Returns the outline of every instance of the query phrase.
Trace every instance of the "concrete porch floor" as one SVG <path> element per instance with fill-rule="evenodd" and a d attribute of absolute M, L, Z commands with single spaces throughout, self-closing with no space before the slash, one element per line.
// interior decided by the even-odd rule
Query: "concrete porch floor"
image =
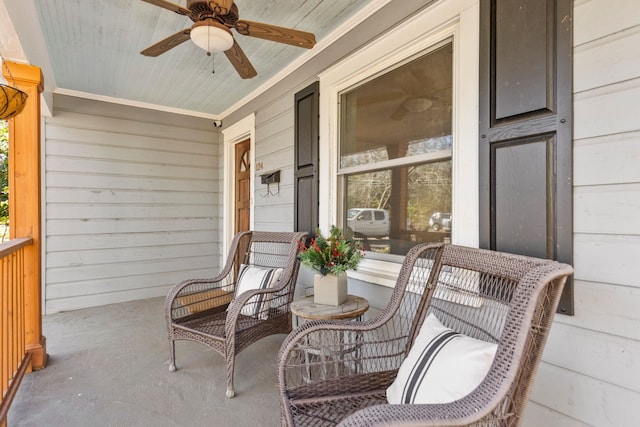
<path fill-rule="evenodd" d="M 177 372 L 168 371 L 168 348 L 163 308 L 164 298 L 155 298 L 45 316 L 43 323 L 43 332 L 47 339 L 48 364 L 45 369 L 25 376 L 8 416 L 8 427 L 25 426 L 159 426 L 276 426 L 280 425 L 276 367 L 278 350 L 285 335 L 272 336 L 262 340 L 240 353 L 236 359 L 235 387 L 236 398 L 226 399 L 225 361 L 222 356 L 197 343 L 178 341 L 176 347 Z"/>

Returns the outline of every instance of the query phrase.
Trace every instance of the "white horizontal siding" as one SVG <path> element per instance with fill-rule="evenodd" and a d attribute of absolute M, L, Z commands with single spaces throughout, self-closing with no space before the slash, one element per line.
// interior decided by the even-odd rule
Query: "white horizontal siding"
<path fill-rule="evenodd" d="M 584 427 L 590 425 L 570 418 L 565 414 L 552 410 L 545 406 L 540 405 L 533 401 L 529 401 L 524 417 L 523 425 L 527 426 L 572 427 Z"/>
<path fill-rule="evenodd" d="M 637 78 L 579 93 L 574 95 L 574 137 L 578 139 L 629 132 L 634 132 L 638 130 L 638 120 L 640 108 L 640 76 Z"/>
<path fill-rule="evenodd" d="M 282 114 L 286 114 L 286 110 L 293 110 L 294 106 L 294 94 L 306 86 L 307 84 L 300 86 L 297 90 L 290 91 L 286 94 L 272 99 L 259 108 L 260 114 L 256 116 L 256 125 L 259 125 L 272 119 L 272 118 Z"/>
<path fill-rule="evenodd" d="M 189 118 L 184 121 L 187 126 L 181 126 L 174 124 L 163 124 L 171 121 L 159 119 L 152 116 L 162 117 L 168 114 L 140 109 L 143 113 L 138 115 L 138 120 L 133 120 L 123 117 L 118 107 L 104 103 L 88 100 L 83 101 L 101 105 L 100 111 L 96 110 L 95 114 L 74 109 L 74 103 L 70 101 L 71 97 L 64 97 L 63 101 L 68 104 L 65 109 L 58 109 L 58 99 L 62 98 L 55 96 L 54 119 L 51 124 L 67 129 L 72 129 L 74 134 L 78 134 L 80 130 L 94 130 L 109 129 L 110 133 L 121 137 L 134 136 L 142 137 L 143 142 L 152 141 L 145 138 L 157 138 L 160 144 L 165 140 L 173 140 L 179 143 L 184 140 L 184 132 L 188 132 L 190 141 L 207 144 L 216 133 L 211 130 L 203 130 L 204 126 L 194 127 L 191 122 L 197 120 L 211 123 L 206 120 Z M 109 138 L 109 134 L 104 136 L 112 145 L 118 138 Z M 135 109 L 134 107 L 125 107 L 125 111 L 128 108 Z M 170 122 L 181 122 L 175 119 Z M 149 118 L 143 121 L 142 117 Z M 97 142 L 102 141 L 98 138 Z"/>
<path fill-rule="evenodd" d="M 176 245 L 199 244 L 216 241 L 217 233 L 213 231 L 204 232 L 200 230 L 187 232 L 160 231 L 145 233 L 121 233 L 103 234 L 97 233 L 91 234 L 87 233 L 74 235 L 57 236 L 49 235 L 47 246 L 47 251 L 53 255 L 54 252 L 61 252 L 84 251 L 108 249 L 141 248 L 139 250 L 146 250 L 146 248 L 165 245 Z M 96 223 L 96 228 L 100 228 L 100 223 Z M 85 237 L 91 235 L 91 240 Z"/>
<path fill-rule="evenodd" d="M 575 233 L 589 233 L 627 235 L 640 235 L 640 182 L 631 184 L 619 184 L 576 187 L 574 193 L 574 210 L 575 214 L 574 229 Z"/>
<path fill-rule="evenodd" d="M 278 219 L 278 222 L 282 222 L 288 224 L 290 227 L 294 220 L 293 215 L 291 204 L 285 203 L 279 204 L 281 205 L 270 204 L 260 207 L 260 216 L 263 218 L 261 222 L 268 222 L 268 218 Z M 271 199 L 277 199 L 279 196 L 270 196 Z"/>
<path fill-rule="evenodd" d="M 635 339 L 612 335 L 612 331 L 598 332 L 557 322 L 550 333 L 544 355 L 544 360 L 557 367 L 566 369 L 578 374 L 584 375 L 600 381 L 620 386 L 640 394 L 640 342 Z M 576 354 L 567 349 L 579 349 L 590 357 L 576 357 Z"/>
<path fill-rule="evenodd" d="M 139 176 L 133 179 L 129 176 L 122 176 L 104 175 L 100 176 L 85 175 L 81 176 L 86 187 L 91 188 L 99 188 L 107 182 L 112 189 L 138 189 L 161 190 L 171 190 L 180 191 L 192 189 L 195 183 L 199 186 L 209 184 L 209 179 L 196 180 L 194 179 L 184 180 L 167 177 L 151 177 Z M 78 174 L 73 171 L 68 172 L 54 171 L 45 172 L 47 183 L 56 187 L 70 187 L 78 180 Z"/>
<path fill-rule="evenodd" d="M 217 218 L 188 218 L 160 219 L 147 218 L 135 219 L 130 219 L 123 221 L 117 218 L 109 218 L 100 220 L 86 221 L 77 221 L 73 219 L 48 219 L 48 226 L 56 230 L 56 236 L 84 234 L 95 230 L 95 222 L 100 222 L 100 231 L 105 234 L 127 233 L 136 232 L 140 233 L 164 231 L 169 229 L 174 232 L 194 231 L 203 230 L 212 230 L 216 228 L 217 224 Z"/>
<path fill-rule="evenodd" d="M 626 389 L 617 385 L 598 380 L 588 375 L 580 375 L 574 371 L 549 364 L 543 361 L 540 366 L 534 384 L 531 400 L 535 403 L 558 413 L 572 420 L 577 420 L 587 426 L 630 427 L 637 427 L 639 423 L 637 408 L 637 392 Z M 528 426 L 554 426 L 557 424 L 545 424 L 543 420 L 531 419 L 527 413 Z M 582 350 L 573 348 L 573 353 L 577 355 Z"/>
<path fill-rule="evenodd" d="M 638 316 L 638 307 L 640 307 L 640 288 L 631 286 L 619 286 L 608 283 L 604 283 L 576 280 L 574 288 L 574 299 L 578 312 L 576 316 L 556 316 L 556 323 L 562 323 L 597 332 L 605 333 L 640 341 L 640 316 Z"/>
<path fill-rule="evenodd" d="M 189 242 L 188 244 L 172 244 L 141 247 L 114 248 L 108 249 L 103 248 L 91 250 L 68 250 L 64 252 L 55 252 L 50 254 L 48 258 L 48 264 L 50 267 L 69 268 L 80 266 L 85 266 L 96 267 L 102 264 L 111 265 L 128 262 L 152 261 L 158 259 L 174 259 L 199 257 L 203 254 L 217 253 L 217 246 L 213 243 L 206 242 L 202 243 Z M 58 275 L 60 271 L 51 271 L 51 276 L 48 281 L 52 283 L 52 277 Z"/>
<path fill-rule="evenodd" d="M 574 186 L 589 186 L 640 182 L 640 154 L 638 150 L 638 141 L 640 141 L 640 131 L 634 131 L 578 140 L 574 141 Z"/>
<path fill-rule="evenodd" d="M 574 78 L 574 91 L 578 93 L 589 89 L 607 85 L 635 78 L 640 67 L 640 27 L 636 26 L 629 28 L 575 48 L 574 53 L 574 68 L 581 70 Z"/>
<path fill-rule="evenodd" d="M 294 133 L 291 131 L 267 138 L 262 141 L 261 153 L 261 160 L 269 162 L 264 165 L 280 165 L 280 167 L 287 167 L 293 170 L 293 165 L 289 163 L 294 160 L 294 148 L 286 143 L 294 139 Z"/>
<path fill-rule="evenodd" d="M 255 148 L 256 162 L 262 163 L 264 169 L 257 171 L 254 200 L 255 229 L 271 231 L 292 231 L 294 222 L 294 146 L 295 142 L 294 127 L 294 91 L 286 96 L 281 97 L 266 105 L 256 113 L 256 139 Z M 280 184 L 268 186 L 260 183 L 260 174 L 280 170 Z"/>
<path fill-rule="evenodd" d="M 182 134 L 178 128 L 154 124 L 152 129 L 147 125 L 145 134 L 139 124 L 126 120 L 101 117 L 101 121 L 91 120 L 82 120 L 87 115 L 66 111 L 63 116 L 56 116 L 56 122 L 48 128 L 47 135 L 48 139 L 84 143 L 91 140 L 94 146 L 100 145 L 124 148 L 130 150 L 144 150 L 165 151 L 187 155 L 192 153 L 180 153 L 180 147 L 182 140 Z M 207 147 L 210 143 L 211 133 L 200 130 L 188 130 L 191 135 L 190 140 L 194 143 L 198 142 L 201 144 L 193 144 L 192 152 L 198 152 L 205 155 L 209 153 Z M 111 132 L 105 133 L 99 129 L 105 126 L 109 126 Z M 121 133 L 125 126 L 129 133 Z M 135 141 L 135 145 L 131 145 L 131 141 Z"/>
<path fill-rule="evenodd" d="M 574 264 L 575 316 L 557 316 L 547 344 L 525 419 L 526 426 L 552 425 L 557 426 L 640 426 L 637 410 L 640 399 L 640 283 L 638 279 L 638 261 L 640 257 L 640 111 L 640 12 L 636 0 L 577 0 L 574 5 Z"/>
<path fill-rule="evenodd" d="M 112 162 L 116 161 L 128 163 L 133 162 L 143 164 L 149 163 L 148 153 L 150 149 L 159 152 L 163 151 L 144 147 L 122 147 L 118 145 L 111 145 L 93 144 L 89 147 L 83 142 L 72 142 L 48 138 L 49 143 L 49 148 L 48 155 L 64 158 L 74 158 L 105 160 Z M 170 165 L 179 167 L 188 164 L 198 168 L 206 168 L 209 164 L 209 160 L 206 154 L 202 153 L 183 153 L 167 150 L 166 153 L 169 153 Z M 135 144 L 138 138 L 127 138 L 127 141 Z M 86 136 L 90 138 L 96 133 L 93 132 Z"/>
<path fill-rule="evenodd" d="M 101 105 L 95 110 L 111 112 L 106 115 L 69 111 L 73 104 L 65 101 L 66 110 L 54 110 L 54 117 L 47 119 L 45 127 L 45 189 L 46 245 L 45 297 L 47 313 L 164 295 L 172 285 L 186 278 L 211 276 L 219 267 L 220 227 L 220 158 L 217 132 L 203 130 L 205 126 L 193 127 L 192 117 L 187 127 L 157 123 L 159 112 L 148 112 L 149 121 L 143 121 L 144 111 L 133 121 L 117 116 L 117 108 Z M 180 123 L 174 118 L 167 123 Z"/>
<path fill-rule="evenodd" d="M 72 172 L 77 174 L 125 176 L 130 178 L 145 177 L 165 177 L 169 176 L 175 179 L 182 179 L 187 180 L 194 179 L 207 181 L 209 171 L 205 168 L 191 167 L 187 164 L 178 166 L 174 164 L 164 163 L 172 160 L 168 154 L 165 159 L 157 159 L 158 163 L 153 163 L 153 160 L 141 162 L 142 161 L 120 161 L 116 159 L 78 158 L 47 156 L 46 163 L 47 172 Z"/>
<path fill-rule="evenodd" d="M 158 283 L 149 283 L 144 276 L 186 272 L 192 277 L 202 277 L 201 273 L 191 276 L 192 272 L 209 270 L 201 267 L 208 257 L 183 257 L 166 259 L 160 264 L 156 260 L 135 262 L 116 262 L 109 264 L 99 264 L 88 266 L 77 266 L 52 269 L 46 276 L 49 283 L 48 293 L 51 299 L 64 298 L 69 294 L 78 295 L 100 294 L 111 293 L 126 290 L 158 285 Z M 160 285 L 167 285 L 165 279 L 160 279 Z M 72 273 L 74 280 L 67 279 Z"/>
<path fill-rule="evenodd" d="M 638 262 L 640 258 L 640 236 L 608 234 L 576 234 L 574 238 L 574 264 L 575 270 L 574 277 L 579 280 L 629 286 L 636 288 L 640 287 L 638 272 Z M 615 311 L 615 306 L 610 308 Z"/>
<path fill-rule="evenodd" d="M 603 37 L 606 37 L 624 30 L 638 25 L 638 4 L 636 0 L 575 0 L 574 9 L 574 46 L 580 46 L 586 43 L 592 43 Z"/>
<path fill-rule="evenodd" d="M 256 124 L 256 129 L 259 129 L 264 139 L 274 138 L 280 134 L 285 133 L 292 134 L 294 125 L 294 108 L 293 96 L 290 100 L 290 105 L 283 105 L 286 109 L 278 113 L 266 120 L 258 120 Z M 259 117 L 263 117 L 264 113 L 259 116 Z"/>

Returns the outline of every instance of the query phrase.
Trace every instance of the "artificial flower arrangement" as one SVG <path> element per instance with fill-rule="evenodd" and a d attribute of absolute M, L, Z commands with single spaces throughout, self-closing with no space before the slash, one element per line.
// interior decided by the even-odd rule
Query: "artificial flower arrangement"
<path fill-rule="evenodd" d="M 299 255 L 299 258 L 302 264 L 318 272 L 325 277 L 328 274 L 339 274 L 350 270 L 355 270 L 364 254 L 359 242 L 347 238 L 338 227 L 332 226 L 328 237 L 324 238 L 318 228 L 316 238 L 313 238 L 308 246 L 302 245 Z"/>

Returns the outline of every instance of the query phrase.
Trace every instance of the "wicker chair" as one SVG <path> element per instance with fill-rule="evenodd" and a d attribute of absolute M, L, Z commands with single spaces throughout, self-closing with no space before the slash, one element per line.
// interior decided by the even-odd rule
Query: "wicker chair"
<path fill-rule="evenodd" d="M 389 304 L 381 314 L 366 322 L 311 322 L 294 330 L 283 343 L 279 355 L 279 382 L 282 425 L 308 426 L 437 425 L 463 425 L 504 426 L 519 425 L 564 283 L 573 270 L 570 266 L 551 261 L 452 245 L 423 244 L 415 247 L 407 254 Z M 497 344 L 497 350 L 488 374 L 474 391 L 455 402 L 438 404 L 387 404 L 386 391 L 397 375 L 399 367 L 408 353 L 425 318 L 428 313 L 433 313 L 444 325 L 464 335 Z M 316 357 L 317 354 L 340 356 L 336 357 Z"/>
<path fill-rule="evenodd" d="M 192 340 L 208 346 L 225 357 L 227 365 L 227 397 L 233 397 L 235 393 L 233 385 L 234 364 L 236 354 L 260 339 L 273 334 L 285 334 L 291 331 L 291 318 L 290 305 L 292 301 L 299 268 L 298 254 L 300 243 L 304 242 L 307 233 L 243 232 L 234 237 L 225 266 L 216 277 L 208 279 L 188 279 L 171 288 L 165 302 L 165 315 L 167 323 L 170 352 L 169 369 L 175 372 L 175 340 Z M 243 270 L 243 264 L 262 268 L 279 268 L 279 280 L 274 280 L 270 288 L 252 290 L 235 295 L 239 272 Z M 259 313 L 254 313 L 255 308 L 260 306 Z"/>

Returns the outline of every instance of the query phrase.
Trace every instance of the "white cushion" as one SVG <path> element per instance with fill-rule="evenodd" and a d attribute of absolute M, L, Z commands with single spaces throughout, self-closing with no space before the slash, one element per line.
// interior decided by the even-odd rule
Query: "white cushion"
<path fill-rule="evenodd" d="M 251 265 L 241 264 L 236 285 L 235 296 L 250 290 L 271 288 L 277 283 L 283 270 L 282 268 L 269 268 Z M 247 302 L 241 311 L 242 314 L 265 320 L 268 319 L 269 301 L 264 301 L 264 295 L 256 295 Z"/>
<path fill-rule="evenodd" d="M 448 403 L 459 399 L 469 394 L 480 384 L 487 374 L 493 361 L 498 345 L 469 337 L 455 332 L 441 324 L 434 314 L 430 314 L 425 320 L 417 337 L 407 357 L 402 363 L 395 381 L 387 390 L 387 401 L 392 404 L 413 403 L 417 404 L 436 403 Z"/>

